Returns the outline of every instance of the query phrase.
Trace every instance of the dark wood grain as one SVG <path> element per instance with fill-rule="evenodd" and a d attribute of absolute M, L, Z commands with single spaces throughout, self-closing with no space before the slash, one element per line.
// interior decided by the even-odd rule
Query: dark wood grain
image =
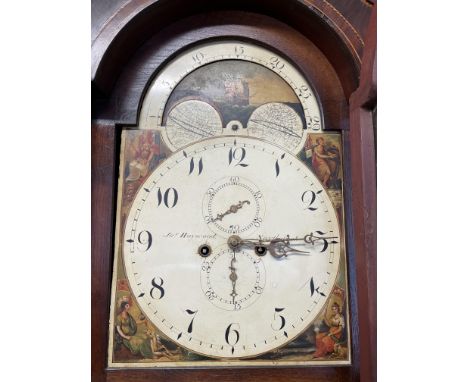
<path fill-rule="evenodd" d="M 360 355 L 361 359 L 361 380 L 373 382 L 377 380 L 377 294 L 376 290 L 377 282 L 377 256 L 376 237 L 377 233 L 376 210 L 376 163 L 374 134 L 375 130 L 372 113 L 377 103 L 376 43 L 377 6 L 375 6 L 369 26 L 359 88 L 353 94 L 350 100 L 350 133 L 351 167 L 354 239 L 356 255 L 356 283 L 358 298 Z"/>
<path fill-rule="evenodd" d="M 115 126 L 113 123 L 93 122 L 91 127 L 92 141 L 92 196 L 91 217 L 92 243 L 91 254 L 92 258 L 91 265 L 91 299 L 92 309 L 91 313 L 92 341 L 91 371 L 93 378 L 93 382 L 105 381 L 106 377 L 105 371 L 108 336 L 107 332 L 109 315 L 111 271 L 113 241 L 114 207 L 114 188 L 116 164 L 116 152 L 115 148 L 116 138 Z"/>
<path fill-rule="evenodd" d="M 351 381 L 351 369 L 348 367 L 337 367 L 333 368 L 325 367 L 320 367 L 316 368 L 276 368 L 224 369 L 166 370 L 152 370 L 148 371 L 140 370 L 134 370 L 108 371 L 108 381 L 117 382 L 125 381 L 142 382 L 150 381 L 159 382 L 173 381 L 182 382 L 204 382 L 211 381 L 234 382 L 269 382 L 274 381 L 283 382 L 302 382 L 306 381 L 323 382 L 327 382 L 334 381 L 338 382 Z"/>
<path fill-rule="evenodd" d="M 347 129 L 348 113 L 347 97 L 338 76 L 330 63 L 319 49 L 312 42 L 290 27 L 271 18 L 250 13 L 234 11 L 236 12 L 210 12 L 180 20 L 157 34 L 138 50 L 122 71 L 107 104 L 102 104 L 100 108 L 100 117 L 114 120 L 119 124 L 133 126 L 137 124 L 139 110 L 146 88 L 157 70 L 180 51 L 194 43 L 221 37 L 241 39 L 261 44 L 290 59 L 314 86 L 323 110 L 325 128 L 331 130 Z"/>
<path fill-rule="evenodd" d="M 360 66 L 360 58 L 358 50 L 362 49 L 359 36 L 342 14 L 328 2 L 323 0 L 225 0 L 221 1 L 201 0 L 196 1 L 184 0 L 135 0 L 125 4 L 103 27 L 93 43 L 92 56 L 92 79 L 98 89 L 105 94 L 110 94 L 113 86 L 119 75 L 119 68 L 123 67 L 141 45 L 160 31 L 178 20 L 194 15 L 213 11 L 238 10 L 270 16 L 292 27 L 312 41 L 327 57 L 338 74 L 348 97 L 358 84 L 357 80 Z"/>

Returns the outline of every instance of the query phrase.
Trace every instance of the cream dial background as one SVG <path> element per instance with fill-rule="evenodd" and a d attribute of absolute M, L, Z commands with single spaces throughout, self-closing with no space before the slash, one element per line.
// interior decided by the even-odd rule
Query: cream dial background
<path fill-rule="evenodd" d="M 132 290 L 142 311 L 167 337 L 194 352 L 213 357 L 232 358 L 251 357 L 279 347 L 296 337 L 309 326 L 326 302 L 338 272 L 340 244 L 330 245 L 325 252 L 321 252 L 322 245 L 298 245 L 297 249 L 309 251 L 309 255 L 292 255 L 285 259 L 275 259 L 269 254 L 262 257 L 265 285 L 259 297 L 252 303 L 237 310 L 222 309 L 211 303 L 205 294 L 200 281 L 203 263 L 211 257 L 203 258 L 197 254 L 197 247 L 206 242 L 213 248 L 215 254 L 227 249 L 227 239 L 212 232 L 204 220 L 202 202 L 211 184 L 227 176 L 238 176 L 249 180 L 261 190 L 265 205 L 265 214 L 259 227 L 248 235 L 267 237 L 303 236 L 313 231 L 319 230 L 331 236 L 340 236 L 336 214 L 326 192 L 313 174 L 296 158 L 279 147 L 256 139 L 237 137 L 219 137 L 198 142 L 176 153 L 163 163 L 152 173 L 136 195 L 127 220 L 122 241 L 123 257 L 127 276 Z M 245 154 L 242 167 L 234 159 L 229 165 L 229 151 L 234 148 L 244 148 Z M 213 278 L 223 289 L 230 287 L 230 269 L 226 268 L 225 273 Z M 240 265 L 237 271 L 239 287 L 243 283 L 252 284 L 250 273 Z M 307 191 L 315 191 L 314 211 L 308 210 L 309 200 L 303 193 Z M 224 196 L 227 208 L 239 198 L 226 192 Z M 203 162 L 202 169 L 190 172 L 192 157 L 195 163 Z M 318 291 L 311 296 L 310 282 L 311 276 Z M 147 251 L 149 237 L 151 233 L 151 245 Z M 253 250 L 241 249 L 254 255 Z M 248 261 L 243 261 L 244 266 L 250 266 Z"/>

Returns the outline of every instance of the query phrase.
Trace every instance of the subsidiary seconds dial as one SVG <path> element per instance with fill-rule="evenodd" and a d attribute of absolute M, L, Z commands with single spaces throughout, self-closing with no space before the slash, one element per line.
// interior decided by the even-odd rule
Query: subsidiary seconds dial
<path fill-rule="evenodd" d="M 193 352 L 216 358 L 234 358 L 251 357 L 279 348 L 299 335 L 312 323 L 328 299 L 338 271 L 340 256 L 340 231 L 335 210 L 325 190 L 311 171 L 297 158 L 276 145 L 252 138 L 225 136 L 203 140 L 176 152 L 156 168 L 137 192 L 126 221 L 122 241 L 123 260 L 131 289 L 142 311 L 166 337 Z M 300 256 L 276 257 L 245 244 L 288 237 L 304 237 L 312 232 L 319 239 L 291 241 L 287 250 L 300 251 Z"/>

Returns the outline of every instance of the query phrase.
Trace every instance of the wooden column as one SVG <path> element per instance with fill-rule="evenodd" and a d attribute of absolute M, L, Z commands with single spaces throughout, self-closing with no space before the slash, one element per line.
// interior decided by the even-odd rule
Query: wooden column
<path fill-rule="evenodd" d="M 109 122 L 93 122 L 91 127 L 92 139 L 92 223 L 91 227 L 92 231 L 91 288 L 91 299 L 92 309 L 91 313 L 92 339 L 91 369 L 93 382 L 107 381 L 105 372 L 107 360 L 108 332 L 110 293 L 112 261 L 114 210 L 114 186 L 116 166 L 115 125 Z"/>
<path fill-rule="evenodd" d="M 377 317 L 376 302 L 376 272 L 377 268 L 376 245 L 376 155 L 375 147 L 373 111 L 377 103 L 376 76 L 376 5 L 375 5 L 365 41 L 365 47 L 359 87 L 350 98 L 350 141 L 353 219 L 353 225 L 355 236 L 356 270 L 359 319 L 360 366 L 360 381 L 365 382 L 374 382 L 377 378 L 376 366 L 377 358 L 376 321 Z"/>

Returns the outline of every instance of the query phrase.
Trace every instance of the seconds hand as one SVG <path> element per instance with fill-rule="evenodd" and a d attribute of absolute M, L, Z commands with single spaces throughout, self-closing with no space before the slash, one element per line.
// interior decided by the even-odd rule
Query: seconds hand
<path fill-rule="evenodd" d="M 212 218 L 209 222 L 214 222 L 218 220 L 220 220 L 221 221 L 224 217 L 225 216 L 229 214 L 233 214 L 237 213 L 238 210 L 242 208 L 244 204 L 250 204 L 250 201 L 246 200 L 242 201 L 240 201 L 236 204 L 231 205 L 228 210 L 223 213 L 219 214 L 218 213 L 216 218 Z"/>

